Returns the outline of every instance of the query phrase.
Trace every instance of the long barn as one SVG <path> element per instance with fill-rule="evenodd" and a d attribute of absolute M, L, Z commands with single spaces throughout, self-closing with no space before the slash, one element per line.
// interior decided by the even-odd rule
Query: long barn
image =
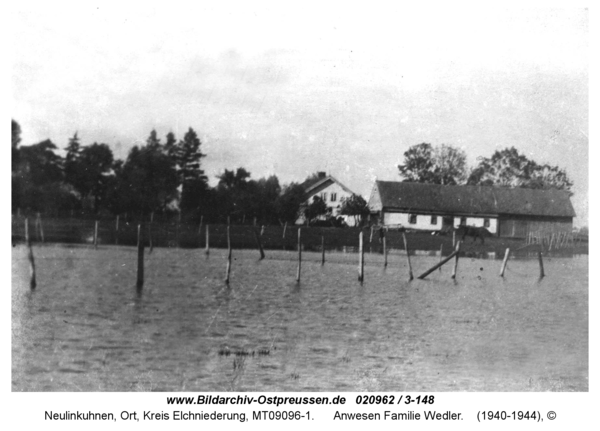
<path fill-rule="evenodd" d="M 493 234 L 504 237 L 525 237 L 530 232 L 572 232 L 574 212 L 568 191 L 559 190 L 545 190 L 483 186 L 449 186 L 430 184 L 402 182 L 376 181 L 372 190 L 368 205 L 377 223 L 386 226 L 401 226 L 417 230 L 438 231 L 451 226 L 455 227 L 461 224 L 485 227 Z"/>

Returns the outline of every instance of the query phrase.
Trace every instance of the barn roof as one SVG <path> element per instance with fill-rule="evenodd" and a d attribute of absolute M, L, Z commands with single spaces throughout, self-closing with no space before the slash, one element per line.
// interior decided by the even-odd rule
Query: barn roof
<path fill-rule="evenodd" d="M 574 217 L 575 213 L 567 191 L 559 190 L 547 190 L 485 186 L 451 186 L 417 183 L 381 181 L 376 181 L 369 205 L 374 211 L 382 208 L 457 214 L 499 214 L 565 217 Z"/>

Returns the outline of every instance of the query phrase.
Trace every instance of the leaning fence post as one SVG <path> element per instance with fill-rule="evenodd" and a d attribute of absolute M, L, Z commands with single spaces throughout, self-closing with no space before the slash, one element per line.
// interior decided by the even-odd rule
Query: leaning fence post
<path fill-rule="evenodd" d="M 543 260 L 542 256 L 541 247 L 538 250 L 538 257 L 540 273 L 540 278 L 543 278 L 545 275 L 544 271 Z"/>
<path fill-rule="evenodd" d="M 225 282 L 228 286 L 229 284 L 230 275 L 232 256 L 232 251 L 230 237 L 230 226 L 228 223 L 227 228 L 227 236 L 228 252 L 227 256 L 226 275 Z"/>
<path fill-rule="evenodd" d="M 141 223 L 138 226 L 138 258 L 137 277 L 137 281 L 136 286 L 138 290 L 142 289 L 144 282 L 144 245 L 141 236 L 142 235 L 141 228 Z"/>
<path fill-rule="evenodd" d="M 284 225 L 283 233 L 282 238 L 284 238 L 285 240 L 287 226 L 287 223 L 288 225 L 287 220 Z"/>
<path fill-rule="evenodd" d="M 363 237 L 363 233 L 362 228 L 359 234 L 359 260 L 358 277 L 358 281 L 363 282 L 364 280 L 364 258 Z"/>
<path fill-rule="evenodd" d="M 501 269 L 500 274 L 501 277 L 503 277 L 507 263 L 510 251 L 510 248 L 506 248 L 505 255 L 503 260 Z"/>
<path fill-rule="evenodd" d="M 302 257 L 301 234 L 301 229 L 299 226 L 298 231 L 298 264 L 296 281 L 299 283 L 300 282 L 301 266 Z"/>
<path fill-rule="evenodd" d="M 423 279 L 434 271 L 440 267 L 445 264 L 453 258 L 458 255 L 459 251 L 454 251 L 448 256 L 444 259 L 426 271 L 422 274 L 418 276 L 418 279 Z"/>
<path fill-rule="evenodd" d="M 456 245 L 456 249 L 455 250 L 456 252 L 455 261 L 451 278 L 455 280 L 457 271 L 459 256 L 461 244 L 461 241 L 459 240 Z"/>
<path fill-rule="evenodd" d="M 404 246 L 407 258 L 409 270 L 409 281 L 414 279 L 413 274 L 410 258 L 407 242 L 406 237 L 404 231 L 403 234 L 403 238 Z"/>

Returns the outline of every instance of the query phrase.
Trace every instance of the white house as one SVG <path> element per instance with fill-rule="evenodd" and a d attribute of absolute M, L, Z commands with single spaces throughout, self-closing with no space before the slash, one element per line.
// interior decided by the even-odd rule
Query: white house
<path fill-rule="evenodd" d="M 323 172 L 318 172 L 316 176 L 308 179 L 301 185 L 305 190 L 305 202 L 300 206 L 303 208 L 310 204 L 313 200 L 313 196 L 319 196 L 325 203 L 330 211 L 332 216 L 338 217 L 342 217 L 349 226 L 354 225 L 354 218 L 350 216 L 342 216 L 340 212 L 343 199 L 350 198 L 354 193 L 334 177 Z M 302 213 L 296 221 L 296 224 L 304 224 L 306 221 Z"/>

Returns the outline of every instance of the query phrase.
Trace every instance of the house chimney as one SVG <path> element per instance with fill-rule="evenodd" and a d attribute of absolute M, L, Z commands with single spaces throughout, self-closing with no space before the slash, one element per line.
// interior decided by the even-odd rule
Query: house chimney
<path fill-rule="evenodd" d="M 317 173 L 319 179 L 322 179 L 326 177 L 326 172 L 321 172 L 323 171 Z"/>

